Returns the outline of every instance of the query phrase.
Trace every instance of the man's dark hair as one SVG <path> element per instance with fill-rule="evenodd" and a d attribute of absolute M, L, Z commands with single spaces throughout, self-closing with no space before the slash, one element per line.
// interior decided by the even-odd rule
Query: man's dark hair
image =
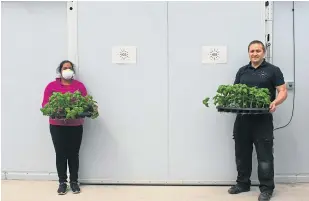
<path fill-rule="evenodd" d="M 258 40 L 253 40 L 253 41 L 249 43 L 248 47 L 248 51 L 249 53 L 250 46 L 253 44 L 261 44 L 264 52 L 266 52 L 266 49 L 264 44 L 262 44 L 264 43 Z"/>

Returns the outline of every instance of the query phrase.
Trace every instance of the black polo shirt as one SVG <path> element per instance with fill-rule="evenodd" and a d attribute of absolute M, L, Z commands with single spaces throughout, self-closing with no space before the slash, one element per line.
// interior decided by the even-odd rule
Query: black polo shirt
<path fill-rule="evenodd" d="M 259 88 L 268 88 L 271 94 L 271 101 L 275 100 L 276 96 L 276 87 L 285 84 L 284 76 L 279 67 L 273 65 L 269 63 L 264 60 L 260 66 L 256 68 L 255 68 L 251 66 L 251 61 L 249 64 L 242 67 L 238 70 L 234 83 L 235 84 L 245 84 L 249 86 L 249 87 L 253 87 L 255 86 Z"/>

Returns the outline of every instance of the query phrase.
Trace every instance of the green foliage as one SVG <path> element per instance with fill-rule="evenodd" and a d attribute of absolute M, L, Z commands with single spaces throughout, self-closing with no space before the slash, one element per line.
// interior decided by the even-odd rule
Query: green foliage
<path fill-rule="evenodd" d="M 203 100 L 203 104 L 207 107 L 209 107 L 209 102 L 210 98 L 208 97 L 207 97 Z"/>
<path fill-rule="evenodd" d="M 77 91 L 73 93 L 68 92 L 63 94 L 60 92 L 54 92 L 50 98 L 49 97 L 49 102 L 42 108 L 40 109 L 44 116 L 49 116 L 53 118 L 74 119 L 78 118 L 84 114 L 87 113 L 86 117 L 87 116 L 93 119 L 97 118 L 99 116 L 97 102 L 93 100 L 93 97 L 89 95 L 83 97 L 79 91 Z"/>
<path fill-rule="evenodd" d="M 230 108 L 268 108 L 271 102 L 270 99 L 270 93 L 268 89 L 266 88 L 248 87 L 247 85 L 243 84 L 237 84 L 233 85 L 220 85 L 217 90 L 217 94 L 213 97 L 213 102 L 215 106 L 225 107 Z M 209 107 L 209 98 L 208 97 L 203 100 L 203 104 L 207 107 Z"/>

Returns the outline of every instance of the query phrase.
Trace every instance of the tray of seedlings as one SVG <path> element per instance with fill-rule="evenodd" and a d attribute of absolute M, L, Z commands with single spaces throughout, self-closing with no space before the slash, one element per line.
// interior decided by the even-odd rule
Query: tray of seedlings
<path fill-rule="evenodd" d="M 95 119 L 99 116 L 97 102 L 93 100 L 93 97 L 89 95 L 85 96 L 82 96 L 80 92 L 78 91 L 77 91 L 73 93 L 69 92 L 62 94 L 64 93 L 58 92 L 54 92 L 50 98 L 49 97 L 49 102 L 43 107 L 40 110 L 44 116 L 48 116 L 52 119 L 59 119 L 63 120 L 83 118 L 89 117 L 87 118 Z"/>
<path fill-rule="evenodd" d="M 244 84 L 237 84 L 233 85 L 220 85 L 217 90 L 217 94 L 212 98 L 214 104 L 218 112 L 230 113 L 243 114 L 266 114 L 270 113 L 269 110 L 269 106 L 271 102 L 270 99 L 270 93 L 268 89 L 264 88 L 250 87 Z M 210 97 L 206 97 L 203 101 L 203 103 L 206 107 L 210 107 L 209 106 Z"/>

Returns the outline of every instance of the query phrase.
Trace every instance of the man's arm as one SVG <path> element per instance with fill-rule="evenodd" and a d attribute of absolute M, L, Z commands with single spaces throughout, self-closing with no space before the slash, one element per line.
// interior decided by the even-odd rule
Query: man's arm
<path fill-rule="evenodd" d="M 275 73 L 273 79 L 274 86 L 276 87 L 278 93 L 277 98 L 273 101 L 277 107 L 278 104 L 279 105 L 285 101 L 287 97 L 287 90 L 286 85 L 283 74 L 280 69 L 281 68 L 275 67 Z"/>
<path fill-rule="evenodd" d="M 287 90 L 286 85 L 283 74 L 279 68 L 277 67 L 275 67 L 275 73 L 273 77 L 273 83 L 277 90 L 278 94 L 276 98 L 270 105 L 270 111 L 273 112 L 276 110 L 276 106 L 280 105 L 281 104 L 286 100 L 287 96 Z"/>
<path fill-rule="evenodd" d="M 286 100 L 287 96 L 287 91 L 286 84 L 281 85 L 276 87 L 278 93 L 277 98 L 273 101 L 275 104 L 277 106 L 284 102 Z"/>

